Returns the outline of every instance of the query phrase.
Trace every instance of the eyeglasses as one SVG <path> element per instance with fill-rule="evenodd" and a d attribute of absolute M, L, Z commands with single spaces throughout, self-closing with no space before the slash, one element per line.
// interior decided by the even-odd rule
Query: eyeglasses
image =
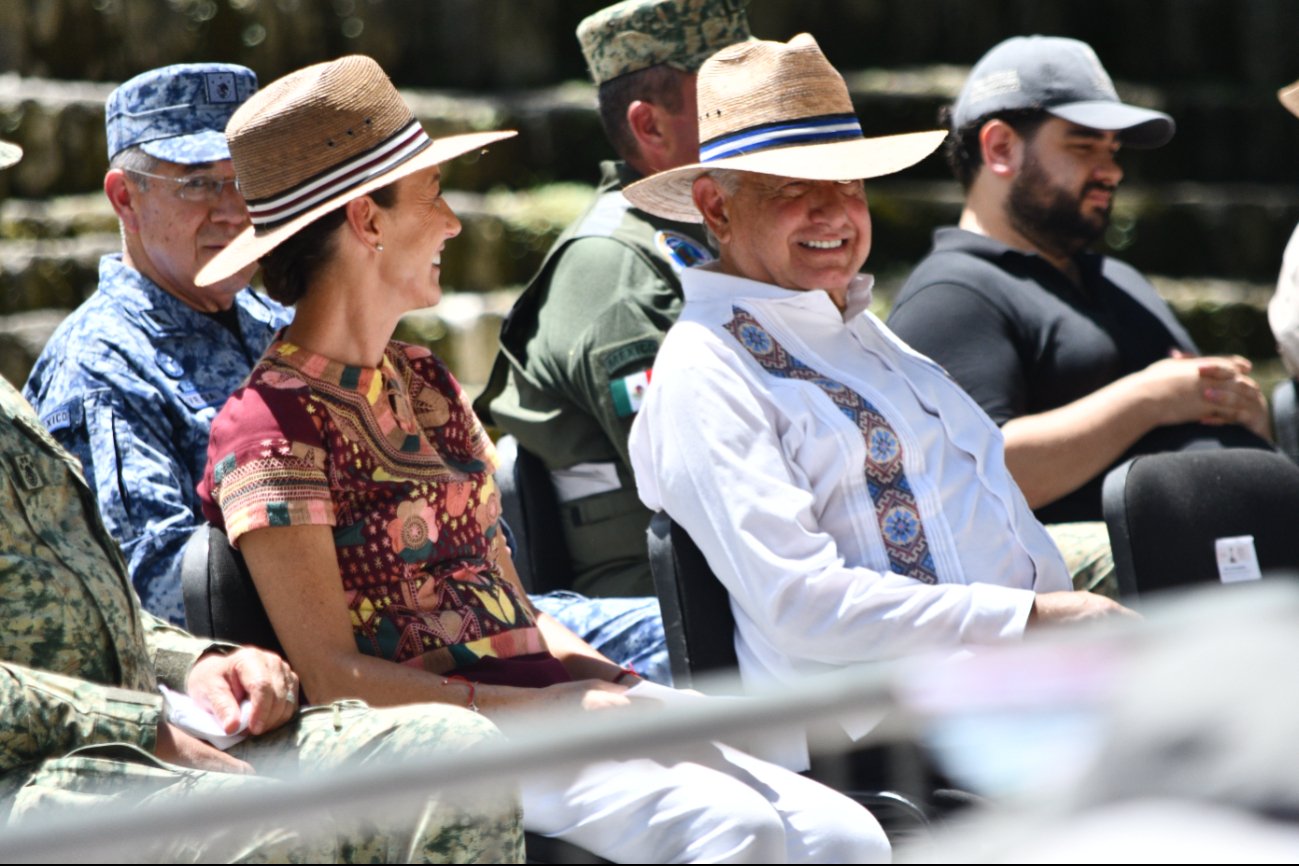
<path fill-rule="evenodd" d="M 184 200 L 197 203 L 214 204 L 219 201 L 224 190 L 228 186 L 239 192 L 238 178 L 227 179 L 204 173 L 191 174 L 179 178 L 147 172 L 136 169 L 128 169 L 133 174 L 169 182 L 175 185 L 175 195 Z"/>

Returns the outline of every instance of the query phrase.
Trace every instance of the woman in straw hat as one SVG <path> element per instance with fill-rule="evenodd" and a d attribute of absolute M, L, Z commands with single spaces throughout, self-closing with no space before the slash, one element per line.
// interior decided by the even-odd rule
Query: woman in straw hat
<path fill-rule="evenodd" d="M 629 438 L 639 494 L 649 508 L 664 510 L 690 534 L 732 596 L 742 672 L 754 681 L 781 681 L 933 647 L 1016 640 L 1036 622 L 1124 613 L 1125 609 L 1092 593 L 1073 593 L 1064 561 L 1005 469 L 1000 432 L 974 402 L 933 363 L 909 349 L 868 312 L 873 278 L 860 272 L 872 245 L 868 204 L 862 180 L 915 164 L 942 143 L 943 132 L 864 138 L 843 80 L 806 33 L 786 43 L 752 41 L 724 49 L 705 62 L 697 78 L 701 161 L 636 182 L 623 192 L 639 208 L 671 219 L 704 221 L 719 243 L 719 260 L 683 274 L 684 308 L 657 355 L 652 382 Z"/>
<path fill-rule="evenodd" d="M 377 705 L 437 700 L 464 705 L 497 719 L 503 711 L 551 706 L 592 710 L 630 704 L 626 691 L 636 680 L 531 605 L 520 586 L 501 533 L 492 445 L 447 368 L 426 350 L 390 339 L 401 314 L 439 301 L 441 254 L 461 226 L 441 194 L 439 163 L 515 134 L 488 132 L 430 140 L 379 67 L 367 57 L 347 57 L 292 73 L 256 94 L 232 117 L 226 134 L 253 225 L 199 273 L 201 284 L 260 260 L 267 290 L 279 300 L 296 304 L 296 317 L 213 422 L 207 475 L 200 487 L 208 516 L 241 548 L 272 623 L 312 702 L 357 696 Z M 608 761 L 530 781 L 524 787 L 525 825 L 535 831 L 560 836 L 609 859 L 654 862 L 709 860 L 761 862 L 882 859 L 889 851 L 879 827 L 861 807 L 818 784 L 722 747 L 704 746 L 684 762 Z"/>

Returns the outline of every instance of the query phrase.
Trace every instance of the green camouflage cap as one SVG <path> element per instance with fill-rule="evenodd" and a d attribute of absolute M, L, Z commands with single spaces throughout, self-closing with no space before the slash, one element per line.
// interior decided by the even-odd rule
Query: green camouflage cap
<path fill-rule="evenodd" d="M 600 85 L 614 78 L 660 64 L 665 64 L 687 72 L 696 72 L 705 59 L 720 49 L 751 38 L 745 8 L 747 0 L 624 0 L 588 16 L 577 27 L 577 36 L 595 84 Z"/>

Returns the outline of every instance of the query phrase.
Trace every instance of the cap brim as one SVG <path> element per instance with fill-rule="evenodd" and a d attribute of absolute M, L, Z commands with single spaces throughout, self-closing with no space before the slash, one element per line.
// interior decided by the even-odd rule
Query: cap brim
<path fill-rule="evenodd" d="M 1277 91 L 1278 98 L 1282 105 L 1293 114 L 1299 117 L 1299 80 Z"/>
<path fill-rule="evenodd" d="M 1094 129 L 1118 132 L 1120 139 L 1125 146 L 1136 148 L 1155 148 L 1167 143 L 1175 133 L 1175 123 L 1169 115 L 1154 110 L 1141 108 L 1117 102 L 1102 101 L 1083 101 L 1045 108 L 1048 113 L 1073 123 Z"/>
<path fill-rule="evenodd" d="M 231 158 L 227 140 L 223 131 L 215 130 L 204 130 L 196 133 L 169 137 L 140 143 L 139 148 L 150 156 L 168 162 L 184 165 L 194 165 L 212 163 Z"/>
<path fill-rule="evenodd" d="M 8 168 L 21 160 L 23 153 L 22 149 L 18 145 L 8 142 L 0 141 L 0 169 Z"/>
<path fill-rule="evenodd" d="M 434 140 L 427 148 L 387 172 L 324 202 L 283 224 L 260 232 L 253 226 L 249 226 L 200 270 L 195 279 L 197 286 L 209 286 L 230 277 L 261 258 L 285 240 L 325 214 L 359 197 L 422 170 L 518 134 L 514 129 L 449 136 Z"/>
<path fill-rule="evenodd" d="M 873 178 L 895 173 L 918 163 L 937 149 L 947 135 L 944 130 L 930 131 L 810 145 L 796 145 L 684 166 L 656 174 L 632 184 L 622 191 L 635 207 L 652 214 L 684 222 L 703 222 L 693 202 L 692 189 L 695 179 L 709 171 L 726 169 L 811 180 L 841 181 Z"/>

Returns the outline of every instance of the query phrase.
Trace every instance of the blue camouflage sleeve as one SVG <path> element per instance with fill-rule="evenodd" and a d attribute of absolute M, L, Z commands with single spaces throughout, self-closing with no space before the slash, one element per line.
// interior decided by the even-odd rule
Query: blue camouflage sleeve
<path fill-rule="evenodd" d="M 197 480 L 187 468 L 175 459 L 173 437 L 166 400 L 138 379 L 124 374 L 116 377 L 101 370 L 94 376 L 63 376 L 62 387 L 45 387 L 40 419 L 60 443 L 80 459 L 87 481 L 94 491 L 107 530 L 119 541 L 143 608 L 179 626 L 185 622 L 180 579 L 180 560 L 186 540 L 201 520 L 190 506 Z"/>

